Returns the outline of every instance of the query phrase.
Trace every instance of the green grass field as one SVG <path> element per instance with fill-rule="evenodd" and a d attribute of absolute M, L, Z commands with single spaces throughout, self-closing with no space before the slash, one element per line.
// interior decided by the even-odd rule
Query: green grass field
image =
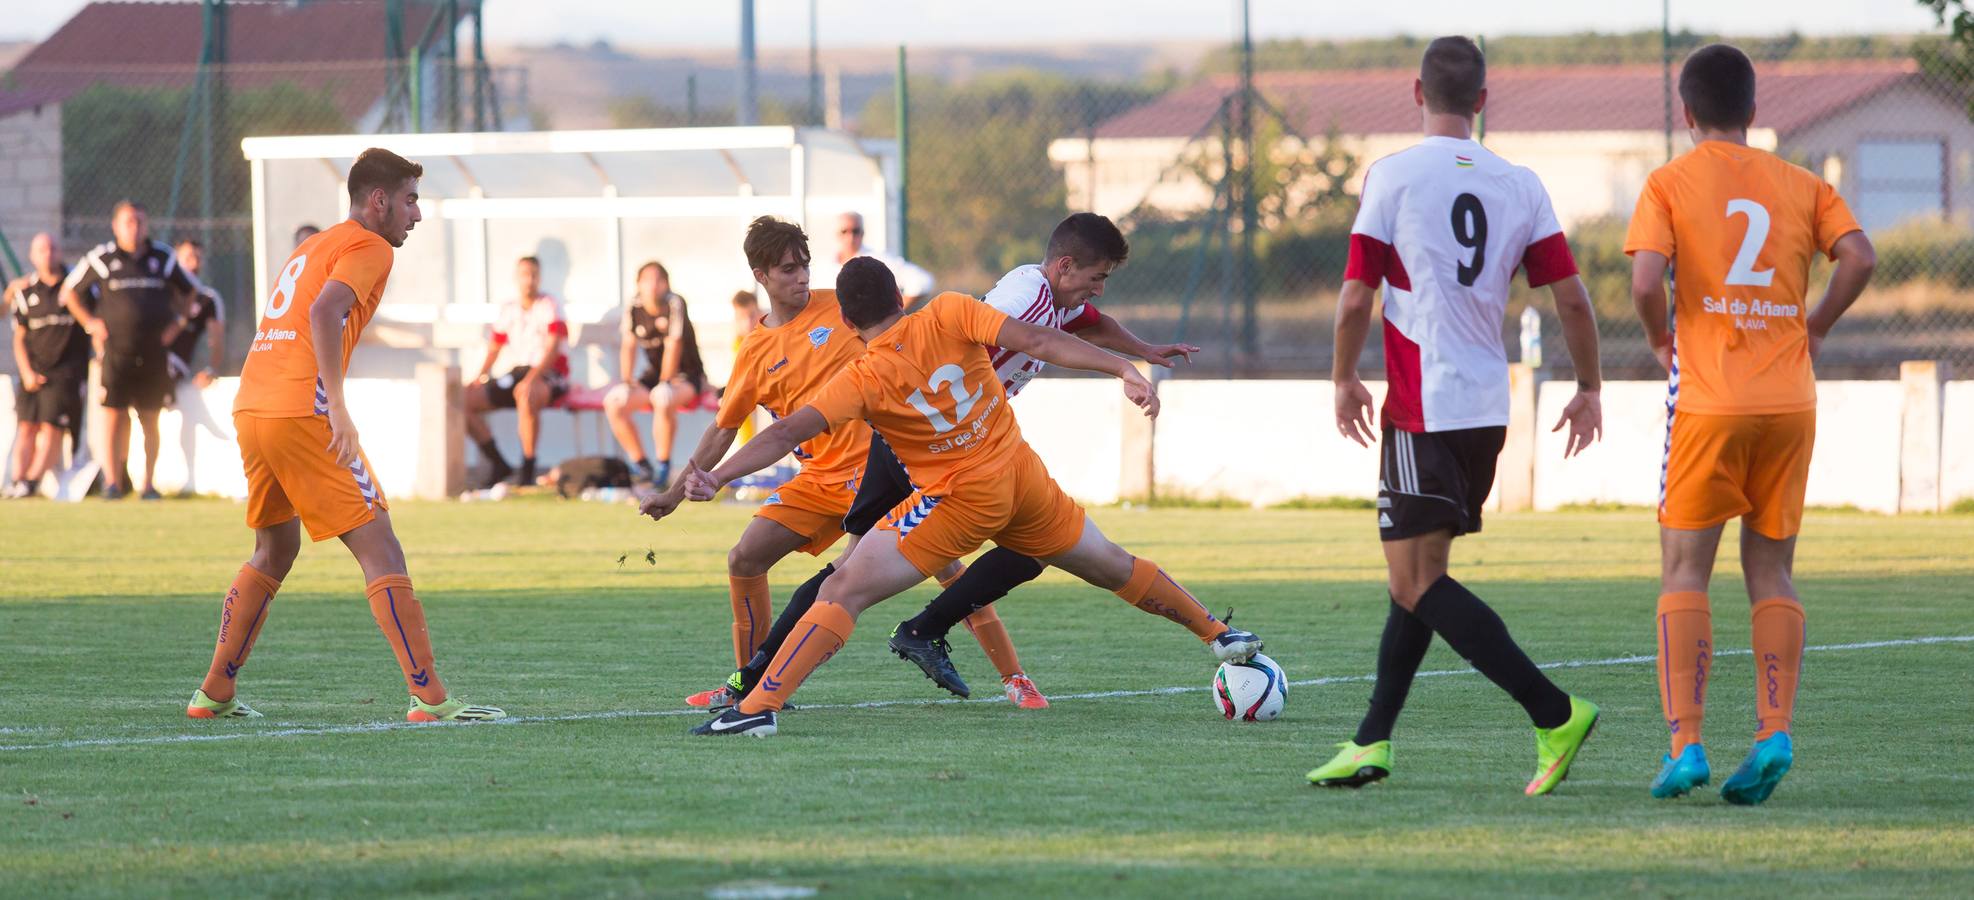
<path fill-rule="evenodd" d="M 943 703 L 930 683 L 884 650 L 882 635 L 932 594 L 922 587 L 873 611 L 852 643 L 812 679 L 772 740 L 690 738 L 679 699 L 725 675 L 728 649 L 724 554 L 748 512 L 733 506 L 695 508 L 657 527 L 621 507 L 578 503 L 400 504 L 396 515 L 446 679 L 462 697 L 504 706 L 522 720 L 498 726 L 403 726 L 403 682 L 366 609 L 355 565 L 337 543 L 309 547 L 276 602 L 241 687 L 266 720 L 195 723 L 181 713 L 209 658 L 220 594 L 251 543 L 235 503 L 6 504 L 0 515 L 0 894 L 793 896 L 797 887 L 828 896 L 1419 895 L 1974 894 L 1974 752 L 1968 742 L 1974 662 L 1974 519 L 1812 514 L 1798 561 L 1813 646 L 1958 636 L 1962 641 L 1813 650 L 1806 660 L 1794 772 L 1764 808 L 1728 807 L 1713 792 L 1664 803 L 1645 793 L 1665 745 L 1651 663 L 1657 546 L 1650 516 L 1633 512 L 1500 516 L 1456 549 L 1456 574 L 1497 607 L 1536 660 L 1581 663 L 1553 673 L 1565 688 L 1601 703 L 1605 722 L 1556 796 L 1523 798 L 1534 750 L 1522 712 L 1437 642 L 1398 731 L 1395 777 L 1358 793 L 1318 791 L 1301 780 L 1361 714 L 1385 605 L 1374 529 L 1365 511 L 1097 510 L 1111 537 L 1164 565 L 1217 610 L 1230 604 L 1297 681 L 1281 722 L 1228 724 L 1210 710 L 1211 657 L 1185 632 L 1054 572 L 1009 599 L 1002 613 L 1053 709 L 1028 714 L 999 702 Z M 1746 655 L 1723 655 L 1715 671 L 1709 731 L 1718 780 L 1741 759 L 1752 729 L 1753 666 Z M 1718 646 L 1746 648 L 1745 599 L 1731 574 L 1715 591 Z M 961 633 L 955 659 L 978 689 L 993 690 L 993 669 Z M 817 565 L 800 557 L 774 573 L 779 598 Z"/>

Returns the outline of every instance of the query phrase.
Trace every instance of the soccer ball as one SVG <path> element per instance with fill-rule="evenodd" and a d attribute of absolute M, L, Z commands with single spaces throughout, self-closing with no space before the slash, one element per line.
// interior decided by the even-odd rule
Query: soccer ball
<path fill-rule="evenodd" d="M 1252 722 L 1273 720 L 1281 714 L 1285 703 L 1287 688 L 1286 678 L 1280 666 L 1267 656 L 1257 653 L 1250 660 L 1243 662 L 1228 661 L 1220 666 L 1213 680 L 1212 691 L 1217 708 L 1226 719 Z"/>

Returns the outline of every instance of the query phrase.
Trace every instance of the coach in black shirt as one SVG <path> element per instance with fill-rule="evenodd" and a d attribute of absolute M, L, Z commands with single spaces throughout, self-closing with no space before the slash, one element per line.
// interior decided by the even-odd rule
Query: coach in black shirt
<path fill-rule="evenodd" d="M 147 215 L 143 207 L 127 200 L 116 205 L 111 219 L 115 241 L 97 246 L 73 269 L 63 287 L 63 303 L 90 334 L 105 341 L 101 373 L 107 421 L 104 499 L 118 499 L 130 491 L 124 472 L 129 454 L 130 412 L 133 408 L 143 429 L 146 448 L 143 499 L 159 498 L 152 481 L 160 443 L 158 412 L 174 389 L 165 350 L 185 325 L 174 304 L 175 294 L 198 292 L 203 285 L 182 269 L 169 246 L 149 239 Z M 97 295 L 94 312 L 89 311 L 81 296 L 92 291 Z"/>
<path fill-rule="evenodd" d="M 0 496 L 21 497 L 31 496 L 49 469 L 64 432 L 78 428 L 82 420 L 82 399 L 90 352 L 89 338 L 59 300 L 63 271 L 55 238 L 43 232 L 32 239 L 29 256 L 35 272 L 8 285 L 5 295 L 14 319 L 13 351 L 19 372 L 16 387 L 16 412 L 18 424 L 13 471 L 14 479 Z"/>

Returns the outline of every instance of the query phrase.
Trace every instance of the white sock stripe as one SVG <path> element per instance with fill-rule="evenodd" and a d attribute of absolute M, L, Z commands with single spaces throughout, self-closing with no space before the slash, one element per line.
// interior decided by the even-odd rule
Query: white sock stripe
<path fill-rule="evenodd" d="M 32 744 L 0 745 L 0 752 L 192 743 L 260 738 L 370 733 L 415 728 L 474 726 L 478 727 L 641 718 L 670 718 L 708 715 L 704 709 L 671 709 L 650 711 L 630 710 L 604 711 L 553 716 L 519 716 L 479 723 L 410 723 L 398 721 L 328 726 L 289 726 L 276 729 L 205 734 L 182 734 L 121 738 L 84 738 Z M 1911 638 L 1806 646 L 1805 652 L 1831 652 L 1933 645 L 1974 643 L 1974 634 Z M 1005 703 L 1005 696 L 975 699 L 885 700 L 843 704 L 803 705 L 799 709 L 819 711 L 955 704 Z M 1050 702 L 1176 695 L 1206 691 L 1204 687 L 1168 687 L 1152 689 L 1124 690 L 1048 695 Z M 1620 666 L 1656 662 L 1655 654 L 1543 663 L 1537 667 L 1545 670 Z M 1374 682 L 1374 675 L 1324 677 L 1287 682 L 1289 686 L 1302 687 Z M 1416 677 L 1446 677 L 1479 674 L 1468 668 L 1422 671 Z M 1714 658 L 1753 655 L 1750 649 L 1716 650 Z M 29 733 L 27 728 L 0 729 L 0 734 Z"/>

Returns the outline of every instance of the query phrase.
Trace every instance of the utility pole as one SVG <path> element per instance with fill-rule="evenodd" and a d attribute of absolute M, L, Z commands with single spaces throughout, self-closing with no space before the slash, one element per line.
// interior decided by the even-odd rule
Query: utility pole
<path fill-rule="evenodd" d="M 824 125 L 824 115 L 822 79 L 819 62 L 818 18 L 817 0 L 809 0 L 809 125 L 818 126 Z"/>
<path fill-rule="evenodd" d="M 754 0 L 740 0 L 741 22 L 739 72 L 739 95 L 737 105 L 737 125 L 752 126 L 758 124 L 758 111 L 756 91 L 756 59 L 754 13 L 755 5 Z"/>
<path fill-rule="evenodd" d="M 1240 91 L 1238 113 L 1239 138 L 1243 153 L 1238 187 L 1241 201 L 1240 263 L 1237 274 L 1238 295 L 1242 304 L 1241 346 L 1251 365 L 1258 360 L 1257 281 L 1255 269 L 1254 236 L 1258 223 L 1255 193 L 1255 167 L 1258 153 L 1254 140 L 1253 113 L 1256 97 L 1253 79 L 1253 55 L 1250 0 L 1240 0 L 1241 50 Z"/>

